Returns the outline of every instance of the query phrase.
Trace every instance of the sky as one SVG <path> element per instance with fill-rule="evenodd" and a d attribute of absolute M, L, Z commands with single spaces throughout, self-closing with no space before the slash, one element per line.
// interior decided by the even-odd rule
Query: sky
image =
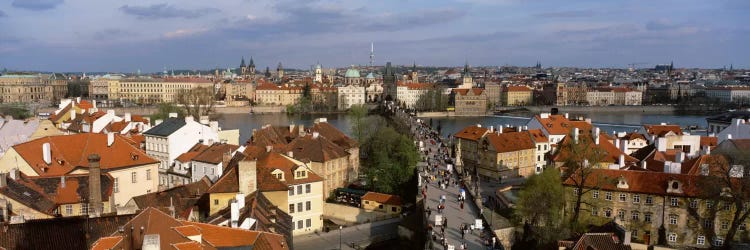
<path fill-rule="evenodd" d="M 559 0 L 329 0 L 290 1 L 286 0 L 226 0 L 204 1 L 169 0 L 0 0 L 0 69 L 69 72 L 78 71 L 99 72 L 156 72 L 164 69 L 205 69 L 238 67 L 242 57 L 249 61 L 251 56 L 260 70 L 269 65 L 273 70 L 280 61 L 287 68 L 307 69 L 318 61 L 326 68 L 369 64 L 370 43 L 375 43 L 375 65 L 382 65 L 387 61 L 399 64 L 434 66 L 485 65 L 534 66 L 538 60 L 545 66 L 600 67 L 626 67 L 633 62 L 640 68 L 673 61 L 676 67 L 720 68 L 731 64 L 736 68 L 750 68 L 750 29 L 749 22 L 750 0 L 645 0 L 641 1 Z"/>

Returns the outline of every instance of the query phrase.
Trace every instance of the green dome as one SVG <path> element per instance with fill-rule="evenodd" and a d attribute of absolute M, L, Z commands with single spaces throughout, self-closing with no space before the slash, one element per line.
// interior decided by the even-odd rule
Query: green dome
<path fill-rule="evenodd" d="M 352 68 L 349 69 L 348 68 L 345 74 L 345 77 L 348 78 L 359 78 L 360 76 L 359 70 Z"/>
<path fill-rule="evenodd" d="M 370 72 L 366 77 L 366 79 L 375 79 L 375 78 L 372 72 Z"/>

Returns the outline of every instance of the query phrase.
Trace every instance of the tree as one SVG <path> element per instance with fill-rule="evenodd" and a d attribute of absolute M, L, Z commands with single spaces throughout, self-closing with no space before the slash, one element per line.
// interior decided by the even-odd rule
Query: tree
<path fill-rule="evenodd" d="M 159 103 L 158 106 L 157 111 L 150 116 L 150 117 L 152 121 L 159 120 L 159 119 L 163 120 L 169 117 L 169 113 L 177 113 L 179 117 L 184 117 L 185 115 L 185 110 L 180 108 L 176 106 L 172 103 Z"/>
<path fill-rule="evenodd" d="M 197 118 L 201 116 L 206 116 L 211 115 L 216 98 L 215 94 L 212 88 L 208 87 L 197 87 L 199 88 L 187 89 L 179 90 L 176 97 L 177 104 L 182 105 L 185 114 Z"/>
<path fill-rule="evenodd" d="M 603 185 L 605 180 L 601 179 L 592 180 L 589 178 L 597 178 L 592 175 L 594 168 L 607 156 L 607 152 L 598 147 L 592 145 L 594 140 L 591 136 L 579 135 L 578 141 L 573 138 L 572 131 L 563 142 L 560 151 L 563 162 L 561 169 L 563 170 L 563 180 L 571 180 L 574 187 L 578 190 L 575 194 L 575 201 L 573 209 L 573 214 L 570 219 L 570 225 L 577 227 L 582 204 L 586 203 L 582 198 L 584 195 L 593 190 L 597 190 Z M 586 204 L 590 206 L 593 204 Z"/>
<path fill-rule="evenodd" d="M 373 134 L 378 136 L 371 136 L 367 143 L 363 145 L 368 157 L 364 160 L 365 172 L 367 175 L 368 181 L 376 192 L 391 193 L 398 192 L 402 194 L 407 191 L 401 187 L 406 183 L 411 179 L 415 172 L 416 164 L 420 158 L 419 154 L 414 144 L 411 139 L 404 135 L 400 134 L 390 127 L 382 127 Z"/>
<path fill-rule="evenodd" d="M 529 232 L 524 232 L 526 236 L 526 241 L 538 242 L 537 248 L 553 243 L 558 239 L 565 237 L 565 230 L 563 230 L 562 215 L 565 194 L 560 177 L 560 172 L 554 168 L 548 168 L 540 174 L 531 176 L 527 181 L 519 194 L 516 204 L 515 215 L 524 221 Z"/>
<path fill-rule="evenodd" d="M 750 214 L 750 209 L 748 205 L 750 201 L 750 170 L 750 149 L 730 149 L 724 148 L 716 151 L 711 154 L 708 161 L 708 172 L 700 178 L 697 184 L 699 191 L 699 199 L 687 199 L 691 204 L 702 199 L 712 204 L 712 206 L 701 209 L 697 206 L 688 206 L 688 214 L 699 223 L 704 234 L 709 239 L 713 238 L 716 234 L 717 227 L 711 223 L 708 227 L 702 222 L 707 220 L 713 222 L 718 218 L 729 219 L 729 227 L 724 237 L 725 243 L 722 249 L 730 249 L 735 241 L 735 236 L 740 226 L 744 224 Z"/>
<path fill-rule="evenodd" d="M 366 105 L 352 105 L 348 113 L 352 120 L 352 133 L 361 146 L 363 144 L 365 139 L 366 139 L 365 134 L 366 125 L 365 122 L 368 111 Z"/>

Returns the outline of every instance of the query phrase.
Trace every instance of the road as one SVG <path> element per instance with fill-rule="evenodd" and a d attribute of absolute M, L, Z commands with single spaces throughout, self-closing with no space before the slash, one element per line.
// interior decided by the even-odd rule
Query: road
<path fill-rule="evenodd" d="M 398 237 L 398 225 L 401 220 L 400 218 L 394 218 L 392 219 L 346 227 L 340 233 L 338 229 L 325 233 L 316 233 L 294 237 L 294 250 L 326 250 L 339 249 L 339 240 L 341 237 L 341 249 L 356 249 L 352 246 L 358 245 L 364 247 L 375 241 L 381 241 Z"/>

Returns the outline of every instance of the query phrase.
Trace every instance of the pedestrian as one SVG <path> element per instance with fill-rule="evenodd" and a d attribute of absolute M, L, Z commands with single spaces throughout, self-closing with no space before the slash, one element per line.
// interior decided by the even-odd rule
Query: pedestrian
<path fill-rule="evenodd" d="M 428 218 L 431 214 L 431 209 L 428 207 L 426 211 Z"/>
<path fill-rule="evenodd" d="M 443 220 L 443 225 L 441 226 L 446 227 L 447 227 L 447 217 L 444 217 Z"/>
<path fill-rule="evenodd" d="M 445 232 L 445 225 L 441 225 L 441 232 L 444 236 Z"/>
<path fill-rule="evenodd" d="M 464 203 L 462 200 L 460 203 L 460 208 L 462 211 L 464 207 Z"/>
<path fill-rule="evenodd" d="M 462 240 L 463 239 L 465 238 L 465 232 L 463 228 L 463 225 L 461 229 L 460 228 Z"/>

